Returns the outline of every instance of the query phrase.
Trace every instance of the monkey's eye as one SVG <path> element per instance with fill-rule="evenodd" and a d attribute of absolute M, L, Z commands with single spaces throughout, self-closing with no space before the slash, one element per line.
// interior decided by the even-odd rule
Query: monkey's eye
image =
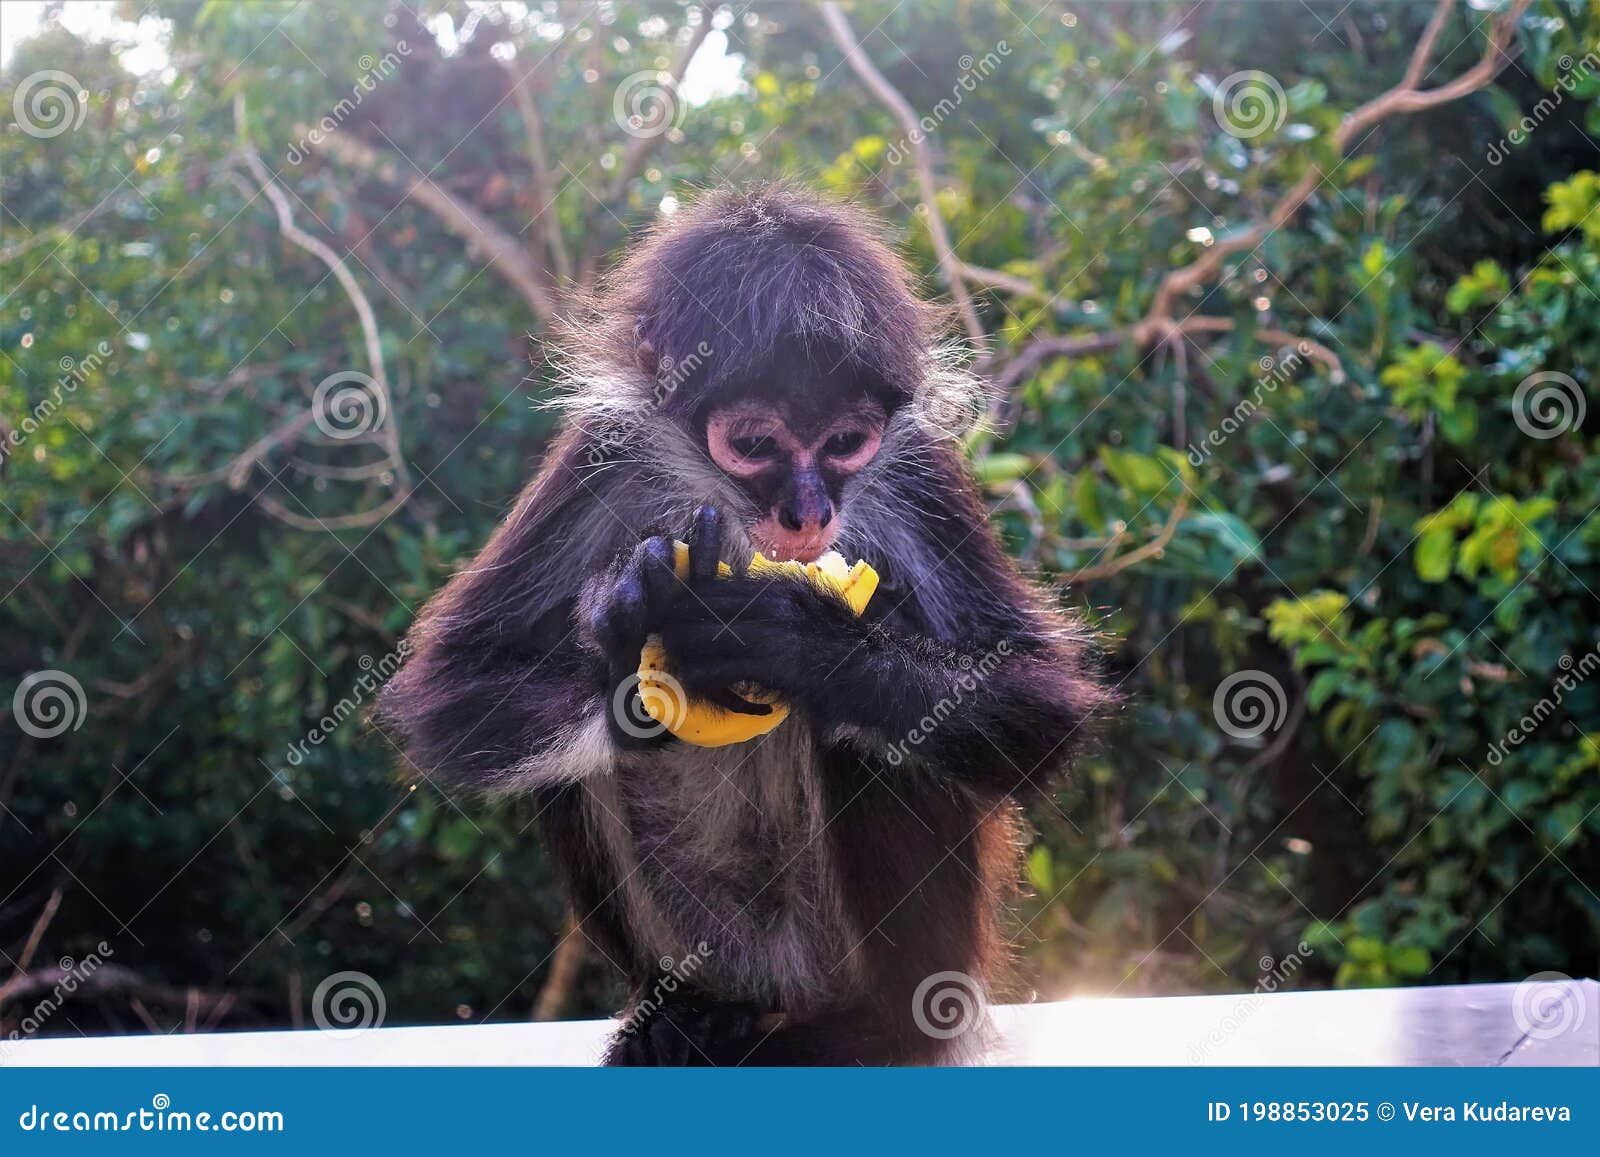
<path fill-rule="evenodd" d="M 832 457 L 848 457 L 862 448 L 866 440 L 866 435 L 860 431 L 843 431 L 828 438 L 822 448 L 825 455 Z"/>
<path fill-rule="evenodd" d="M 768 435 L 752 435 L 732 438 L 729 443 L 735 452 L 742 458 L 754 461 L 766 461 L 776 456 L 778 448 L 776 442 Z"/>

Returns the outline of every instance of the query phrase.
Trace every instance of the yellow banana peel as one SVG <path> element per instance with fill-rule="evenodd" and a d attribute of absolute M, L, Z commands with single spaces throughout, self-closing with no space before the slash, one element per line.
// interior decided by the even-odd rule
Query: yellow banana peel
<path fill-rule="evenodd" d="M 748 702 L 771 706 L 770 713 L 757 715 L 728 711 L 714 704 L 689 698 L 671 672 L 671 665 L 658 635 L 650 635 L 642 650 L 638 672 L 640 701 L 646 713 L 680 740 L 700 746 L 715 747 L 747 741 L 773 730 L 788 717 L 788 708 L 772 693 L 752 686 L 736 688 L 737 693 Z M 841 596 L 857 615 L 862 614 L 879 585 L 879 574 L 863 560 L 849 566 L 838 552 L 829 551 L 811 563 L 777 562 L 758 555 L 752 560 L 747 574 L 755 577 L 772 576 L 803 577 Z M 690 570 L 688 545 L 676 541 L 674 565 L 679 580 L 687 580 Z M 718 563 L 718 576 L 731 577 L 734 571 L 725 563 Z"/>

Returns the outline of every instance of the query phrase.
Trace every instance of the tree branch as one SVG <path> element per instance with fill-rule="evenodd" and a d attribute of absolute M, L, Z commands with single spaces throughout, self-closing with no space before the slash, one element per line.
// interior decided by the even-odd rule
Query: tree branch
<path fill-rule="evenodd" d="M 13 992 L 19 989 L 46 930 L 55 917 L 63 897 L 62 887 L 57 886 L 51 893 L 33 926 L 17 961 L 14 973 L 4 984 L 0 984 L 0 1003 L 4 1002 Z"/>
<path fill-rule="evenodd" d="M 537 206 L 534 219 L 539 222 L 552 263 L 558 276 L 569 282 L 572 276 L 572 264 L 561 233 L 559 217 L 555 210 L 556 193 L 546 154 L 543 136 L 543 123 L 532 88 L 532 70 L 522 74 L 508 64 L 505 69 L 511 77 L 514 98 L 525 129 L 533 190 Z"/>
<path fill-rule="evenodd" d="M 1174 505 L 1165 523 L 1150 541 L 1123 555 L 1117 556 L 1104 562 L 1055 576 L 1056 584 L 1065 585 L 1095 581 L 1113 576 L 1130 567 L 1149 558 L 1159 556 L 1175 535 L 1177 528 L 1189 509 L 1188 494 L 1182 494 Z"/>
<path fill-rule="evenodd" d="M 320 145 L 336 160 L 396 187 L 436 217 L 448 232 L 463 239 L 489 260 L 491 268 L 518 292 L 538 319 L 545 324 L 551 323 L 559 312 L 554 295 L 542 271 L 517 238 L 472 207 L 465 205 L 421 172 L 412 177 L 401 173 L 398 163 L 360 139 L 340 132 L 324 135 Z"/>
<path fill-rule="evenodd" d="M 1398 84 L 1357 108 L 1341 122 L 1333 138 L 1341 160 L 1359 134 L 1395 114 L 1408 114 L 1455 100 L 1487 86 L 1504 65 L 1506 52 L 1518 21 L 1532 0 L 1514 0 L 1509 10 L 1495 19 L 1485 51 L 1476 65 L 1446 85 L 1425 92 L 1417 88 L 1442 28 L 1454 8 L 1455 0 L 1440 0 L 1433 17 L 1414 50 L 1404 77 Z M 1319 186 L 1326 174 L 1314 163 L 1271 209 L 1264 221 L 1220 240 L 1190 264 L 1165 275 L 1143 323 L 1145 345 L 1171 321 L 1178 297 L 1214 277 L 1232 255 L 1258 247 L 1270 233 L 1287 224 Z"/>
<path fill-rule="evenodd" d="M 888 107 L 906 135 L 919 182 L 922 205 L 927 216 L 929 231 L 938 262 L 945 275 L 967 334 L 981 354 L 986 348 L 986 335 L 964 281 L 962 265 L 955 253 L 936 200 L 937 184 L 930 154 L 926 144 L 927 134 L 922 130 L 910 105 L 876 67 L 856 38 L 845 15 L 833 0 L 821 3 L 821 13 L 835 41 L 854 71 L 881 102 Z"/>
<path fill-rule="evenodd" d="M 630 137 L 618 167 L 606 191 L 604 200 L 607 205 L 614 203 L 623 195 L 628 184 L 643 167 L 645 161 L 658 146 L 666 133 L 650 133 Z M 669 72 L 671 79 L 670 89 L 676 94 L 690 63 L 711 30 L 712 13 L 703 7 L 689 9 L 700 13 L 699 23 L 691 26 L 690 36 L 678 54 Z"/>
<path fill-rule="evenodd" d="M 549 974 L 537 997 L 531 1019 L 535 1021 L 550 1021 L 558 1019 L 569 1003 L 572 989 L 580 972 L 586 954 L 587 942 L 576 916 L 569 912 L 566 918 L 560 942 L 555 950 Z"/>
<path fill-rule="evenodd" d="M 1176 304 L 1183 295 L 1215 278 L 1233 255 L 1257 248 L 1270 234 L 1288 223 L 1318 189 L 1326 173 L 1313 163 L 1254 226 L 1220 240 L 1192 262 L 1164 275 L 1145 316 L 1118 331 L 1075 337 L 1048 335 L 1026 344 L 997 377 L 997 384 L 1006 388 L 1047 358 L 1102 352 L 1126 340 L 1142 348 L 1185 332 L 1223 332 L 1234 327 L 1228 319 L 1175 319 Z M 1487 86 L 1504 66 L 1518 22 L 1532 0 L 1514 0 L 1508 10 L 1495 18 L 1481 59 L 1455 79 L 1434 89 L 1419 89 L 1440 36 L 1455 6 L 1455 0 L 1440 0 L 1415 48 L 1400 82 L 1347 115 L 1333 135 L 1341 159 L 1364 132 L 1392 116 L 1412 113 L 1457 100 Z M 1337 356 L 1319 343 L 1310 343 L 1314 358 L 1343 374 Z M 1278 330 L 1257 330 L 1267 340 L 1304 341 Z"/>
<path fill-rule="evenodd" d="M 376 397 L 375 404 L 386 419 L 371 432 L 383 449 L 393 474 L 394 495 L 378 507 L 357 513 L 325 519 L 305 518 L 288 511 L 264 494 L 257 495 L 264 509 L 283 521 L 303 529 L 335 530 L 348 527 L 372 525 L 399 507 L 410 494 L 409 471 L 401 449 L 398 418 L 384 362 L 376 316 L 368 298 L 342 258 L 321 240 L 296 225 L 291 205 L 248 138 L 247 112 L 244 94 L 236 94 L 234 109 L 241 156 L 275 211 L 280 231 L 286 240 L 316 257 L 327 267 L 344 290 L 358 316 L 370 371 L 369 379 Z M 279 446 L 293 443 L 316 417 L 314 410 L 300 413 L 260 439 L 227 467 L 230 487 L 241 489 L 254 465 Z"/>
<path fill-rule="evenodd" d="M 959 267 L 964 278 L 972 283 L 1047 302 L 1051 300 L 1053 295 L 1021 276 L 961 261 Z"/>
<path fill-rule="evenodd" d="M 149 1001 L 172 1008 L 193 1008 L 196 1014 L 205 1013 L 220 1017 L 239 1000 L 236 993 L 167 985 L 148 980 L 127 967 L 106 963 L 87 973 L 81 965 L 76 973 L 56 965 L 23 974 L 15 980 L 6 996 L 9 1000 L 25 1002 L 32 997 L 52 992 L 69 979 L 73 980 L 73 994 L 80 997 L 98 998 L 121 996 L 131 1000 Z"/>

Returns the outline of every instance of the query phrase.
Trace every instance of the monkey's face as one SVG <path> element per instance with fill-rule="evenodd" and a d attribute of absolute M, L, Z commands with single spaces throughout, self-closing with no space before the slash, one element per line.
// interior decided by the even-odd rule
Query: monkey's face
<path fill-rule="evenodd" d="M 715 409 L 706 420 L 706 447 L 715 464 L 739 484 L 762 513 L 747 530 L 756 549 L 772 559 L 811 562 L 829 549 L 839 531 L 845 483 L 878 454 L 888 416 L 881 405 L 870 398 L 860 397 L 817 413 L 780 402 L 750 398 Z"/>

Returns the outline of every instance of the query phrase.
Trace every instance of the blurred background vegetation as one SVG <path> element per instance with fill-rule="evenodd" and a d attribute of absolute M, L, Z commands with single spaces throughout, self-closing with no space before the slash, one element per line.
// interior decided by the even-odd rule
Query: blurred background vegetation
<path fill-rule="evenodd" d="M 791 174 L 879 213 L 933 293 L 960 302 L 1002 403 L 970 452 L 1011 550 L 1103 628 L 1129 708 L 1037 822 L 1017 924 L 1028 980 L 1041 996 L 1241 991 L 1289 951 L 1306 958 L 1293 983 L 1313 986 L 1505 980 L 1548 969 L 1593 975 L 1600 952 L 1600 682 L 1596 662 L 1600 477 L 1591 389 L 1600 349 L 1599 4 L 1269 3 L 852 3 L 840 13 L 880 76 L 924 123 L 911 135 L 811 4 L 153 1 L 120 5 L 93 35 L 53 9 L 10 45 L 0 85 L 0 701 L 0 1029 L 13 1030 L 60 960 L 107 948 L 117 968 L 39 1032 L 299 1025 L 322 978 L 355 969 L 380 981 L 390 1024 L 601 1014 L 620 994 L 603 963 L 562 942 L 565 913 L 523 801 L 490 805 L 405 780 L 392 744 L 360 718 L 415 612 L 506 511 L 549 439 L 552 323 L 633 233 L 707 185 Z M 382 423 L 348 440 L 313 420 L 317 385 L 343 372 L 380 382 Z M 83 689 L 59 735 L 16 718 L 45 671 Z M 1457 92 L 1342 122 L 1395 85 L 1434 90 L 1464 78 Z M 1227 720 L 1237 673 L 1249 673 L 1265 718 Z M 60 124 L 36 98 L 51 83 L 69 93 Z"/>

